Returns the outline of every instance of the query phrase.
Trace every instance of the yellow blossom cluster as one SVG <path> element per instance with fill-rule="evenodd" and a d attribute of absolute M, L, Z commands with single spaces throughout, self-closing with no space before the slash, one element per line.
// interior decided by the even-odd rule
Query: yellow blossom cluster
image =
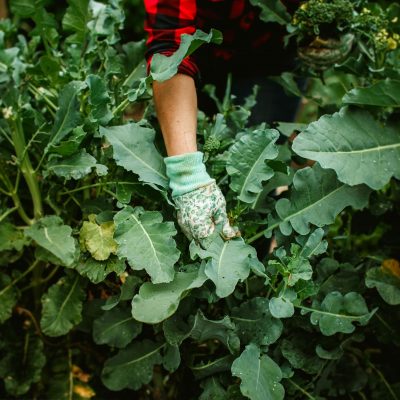
<path fill-rule="evenodd" d="M 383 47 L 388 49 L 389 50 L 395 50 L 400 42 L 400 35 L 396 33 L 395 32 L 392 36 L 388 36 L 390 35 L 386 29 L 382 29 L 376 34 L 375 38 L 375 42 L 379 47 Z"/>

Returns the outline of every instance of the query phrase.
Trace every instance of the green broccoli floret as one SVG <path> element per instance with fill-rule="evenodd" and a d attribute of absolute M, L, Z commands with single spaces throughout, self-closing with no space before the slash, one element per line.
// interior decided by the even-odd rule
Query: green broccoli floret
<path fill-rule="evenodd" d="M 203 151 L 206 152 L 214 152 L 219 150 L 221 144 L 219 138 L 218 140 L 215 136 L 211 136 L 207 138 L 203 147 Z"/>
<path fill-rule="evenodd" d="M 321 30 L 323 26 L 329 27 L 331 25 L 344 28 L 349 26 L 353 17 L 353 5 L 350 0 L 333 0 L 329 2 L 325 0 L 310 0 L 303 3 L 295 13 L 292 22 L 293 25 L 297 26 L 305 33 L 312 35 L 318 35 L 322 34 Z"/>

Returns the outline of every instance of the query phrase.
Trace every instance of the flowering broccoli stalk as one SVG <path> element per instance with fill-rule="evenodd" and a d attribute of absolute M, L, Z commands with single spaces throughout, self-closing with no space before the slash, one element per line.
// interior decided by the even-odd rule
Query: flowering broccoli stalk
<path fill-rule="evenodd" d="M 352 21 L 354 9 L 351 1 L 347 0 L 334 0 L 330 2 L 323 0 L 310 0 L 310 1 L 303 3 L 295 13 L 292 20 L 292 24 L 301 32 L 303 36 L 321 36 L 327 38 L 331 38 L 336 36 L 350 27 Z"/>

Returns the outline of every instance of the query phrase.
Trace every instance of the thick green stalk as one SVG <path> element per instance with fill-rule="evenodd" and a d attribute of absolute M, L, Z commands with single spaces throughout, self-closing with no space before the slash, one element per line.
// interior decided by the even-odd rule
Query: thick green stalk
<path fill-rule="evenodd" d="M 27 184 L 32 199 L 33 207 L 33 215 L 35 220 L 36 220 L 43 216 L 43 209 L 41 195 L 36 174 L 30 160 L 29 155 L 25 150 L 26 144 L 21 119 L 18 113 L 13 122 L 12 137 L 13 142 L 19 164 L 19 167 Z"/>
<path fill-rule="evenodd" d="M 21 218 L 26 224 L 31 225 L 33 222 L 28 216 L 25 211 L 22 205 L 17 193 L 17 189 L 14 187 L 6 174 L 1 174 L 1 170 L 0 172 L 0 180 L 3 181 L 8 191 L 8 192 L 3 193 L 11 197 L 14 203 L 15 207 L 14 207 L 18 212 Z M 18 182 L 18 177 L 17 180 Z"/>
<path fill-rule="evenodd" d="M 12 130 L 12 138 L 20 170 L 26 182 L 31 196 L 33 207 L 33 220 L 30 222 L 33 223 L 43 216 L 43 207 L 42 200 L 37 177 L 36 173 L 32 165 L 29 157 L 29 153 L 25 151 L 26 145 L 22 122 L 20 115 L 17 113 L 14 120 L 12 120 L 13 129 Z M 34 295 L 35 309 L 39 311 L 40 305 L 40 301 L 42 293 L 39 284 L 42 279 L 43 265 L 39 263 L 33 270 Z"/>

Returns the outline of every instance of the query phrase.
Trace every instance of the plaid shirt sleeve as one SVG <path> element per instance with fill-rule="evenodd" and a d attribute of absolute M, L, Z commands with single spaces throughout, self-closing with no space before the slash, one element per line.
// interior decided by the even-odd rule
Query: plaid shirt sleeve
<path fill-rule="evenodd" d="M 191 34 L 195 32 L 196 28 L 195 24 L 197 11 L 196 1 L 190 0 L 144 0 L 146 16 L 144 28 L 148 36 L 146 44 L 147 44 L 146 56 L 148 72 L 152 57 L 156 53 L 161 53 L 168 56 L 175 52 L 179 46 L 182 33 Z M 191 76 L 197 81 L 199 80 L 199 70 L 195 62 L 191 56 L 187 56 L 182 62 L 177 71 Z"/>

